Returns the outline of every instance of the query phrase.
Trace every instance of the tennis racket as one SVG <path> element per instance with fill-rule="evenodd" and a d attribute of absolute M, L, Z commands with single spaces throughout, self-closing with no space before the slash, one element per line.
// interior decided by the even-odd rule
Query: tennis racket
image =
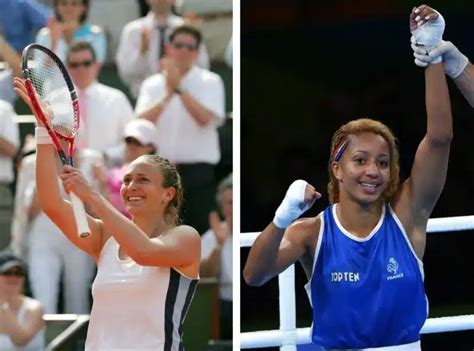
<path fill-rule="evenodd" d="M 22 67 L 26 89 L 35 113 L 44 125 L 48 132 L 63 164 L 73 166 L 73 159 L 74 141 L 79 125 L 79 104 L 73 83 L 63 63 L 52 51 L 38 44 L 31 44 L 22 51 Z M 70 192 L 71 201 L 79 237 L 86 237 L 90 235 L 90 231 L 83 203 L 74 193 Z M 61 146 L 60 139 L 68 142 L 67 151 Z"/>

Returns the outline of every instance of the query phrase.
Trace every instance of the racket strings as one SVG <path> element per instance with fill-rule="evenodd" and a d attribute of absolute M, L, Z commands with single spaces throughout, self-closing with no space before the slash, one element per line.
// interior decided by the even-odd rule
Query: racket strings
<path fill-rule="evenodd" d="M 73 107 L 73 103 L 69 89 L 61 71 L 53 59 L 41 50 L 30 50 L 28 54 L 28 67 L 30 74 L 30 80 L 36 91 L 38 96 L 38 100 L 46 117 L 49 121 L 53 129 L 59 134 L 67 138 L 74 136 L 78 126 L 78 122 Z"/>
<path fill-rule="evenodd" d="M 58 133 L 63 136 L 69 138 L 73 137 L 74 135 L 74 129 L 69 127 L 70 126 L 66 126 L 59 124 L 55 124 L 54 123 L 53 128 L 57 134 Z"/>

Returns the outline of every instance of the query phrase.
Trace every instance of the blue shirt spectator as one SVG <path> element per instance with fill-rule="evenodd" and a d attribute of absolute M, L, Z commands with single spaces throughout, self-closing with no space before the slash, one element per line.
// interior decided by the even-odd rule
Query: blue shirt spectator
<path fill-rule="evenodd" d="M 56 53 L 61 60 L 65 61 L 69 47 L 75 43 L 81 41 L 85 41 L 91 44 L 94 50 L 97 62 L 101 64 L 105 61 L 107 50 L 107 44 L 105 32 L 100 26 L 89 24 L 87 20 L 90 4 L 90 0 L 77 0 L 73 1 L 61 0 L 54 0 L 53 7 L 56 16 L 48 22 L 48 26 L 40 30 L 36 38 L 36 42 L 47 47 Z"/>
<path fill-rule="evenodd" d="M 25 46 L 34 41 L 34 31 L 47 25 L 48 18 L 52 16 L 52 12 L 47 6 L 42 4 L 35 0 L 0 0 L 0 30 L 9 44 L 19 52 L 22 51 Z"/>
<path fill-rule="evenodd" d="M 90 43 L 94 49 L 97 61 L 101 64 L 103 64 L 105 60 L 107 51 L 107 42 L 105 33 L 101 27 L 87 23 L 83 23 L 73 34 L 73 42 L 86 41 Z M 50 31 L 47 27 L 39 31 L 35 41 L 41 45 L 51 48 L 52 47 Z M 65 40 L 62 37 L 58 42 L 54 50 L 55 52 L 61 60 L 65 61 L 69 47 Z"/>

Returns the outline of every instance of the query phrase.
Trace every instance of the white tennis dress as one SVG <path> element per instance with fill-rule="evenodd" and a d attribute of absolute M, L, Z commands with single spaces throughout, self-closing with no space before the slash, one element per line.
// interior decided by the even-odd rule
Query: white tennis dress
<path fill-rule="evenodd" d="M 131 259 L 123 260 L 119 259 L 119 245 L 112 236 L 106 243 L 102 249 L 98 264 L 98 271 L 92 287 L 93 303 L 86 344 L 86 351 L 131 350 L 175 351 L 183 350 L 182 341 L 182 324 L 195 291 L 198 280 L 186 277 L 174 269 L 167 267 L 148 267 L 139 265 Z"/>

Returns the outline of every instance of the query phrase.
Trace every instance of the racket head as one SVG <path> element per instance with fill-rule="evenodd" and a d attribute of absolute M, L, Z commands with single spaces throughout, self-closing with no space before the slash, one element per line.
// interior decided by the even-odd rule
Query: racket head
<path fill-rule="evenodd" d="M 79 126 L 80 120 L 79 105 L 77 95 L 71 78 L 65 66 L 55 53 L 43 46 L 38 44 L 30 44 L 23 50 L 22 57 L 22 69 L 28 94 L 37 115 L 51 134 L 52 130 L 59 137 L 69 141 L 72 145 Z"/>

